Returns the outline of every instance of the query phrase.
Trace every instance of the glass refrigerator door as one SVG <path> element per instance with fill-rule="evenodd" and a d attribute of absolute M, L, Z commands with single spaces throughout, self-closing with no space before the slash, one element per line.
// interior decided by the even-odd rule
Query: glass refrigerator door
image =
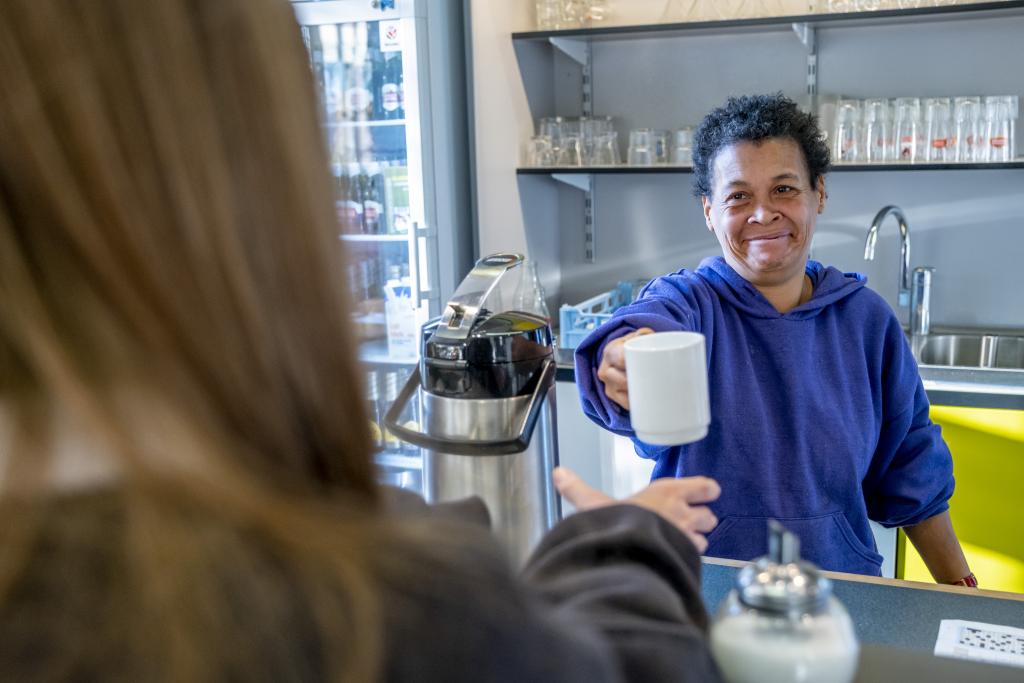
<path fill-rule="evenodd" d="M 366 374 L 367 402 L 379 451 L 377 457 L 384 482 L 421 490 L 421 454 L 417 448 L 399 441 L 383 428 L 383 417 L 416 364 L 419 350 L 419 329 L 429 316 L 430 261 L 424 220 L 425 206 L 416 20 L 412 2 L 377 0 L 338 0 L 293 3 L 322 99 L 322 117 L 335 187 L 340 239 L 344 241 L 348 259 L 345 277 L 356 304 L 353 321 Z M 403 414 L 403 422 L 420 420 L 414 405 Z"/>

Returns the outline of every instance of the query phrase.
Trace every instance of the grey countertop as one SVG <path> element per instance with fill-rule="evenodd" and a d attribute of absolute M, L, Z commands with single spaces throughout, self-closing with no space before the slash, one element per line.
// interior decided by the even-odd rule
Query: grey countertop
<path fill-rule="evenodd" d="M 834 592 L 850 613 L 863 648 L 857 681 L 921 680 L 936 681 L 1024 681 L 1024 669 L 965 662 L 932 656 L 941 619 L 961 619 L 1024 628 L 1024 595 L 944 586 L 829 572 L 824 573 L 833 580 Z M 703 566 L 702 587 L 705 604 L 712 615 L 733 585 L 737 571 L 746 563 L 705 557 Z"/>
<path fill-rule="evenodd" d="M 869 644 L 862 647 L 854 683 L 887 683 L 894 681 L 940 683 L 1021 683 L 1024 671 L 1018 668 L 938 657 L 930 654 Z"/>
<path fill-rule="evenodd" d="M 1011 409 L 1024 410 L 1024 370 L 982 369 L 921 365 L 920 372 L 925 389 L 932 404 L 939 405 Z M 556 353 L 557 381 L 575 382 L 573 362 L 573 350 L 557 348 Z"/>

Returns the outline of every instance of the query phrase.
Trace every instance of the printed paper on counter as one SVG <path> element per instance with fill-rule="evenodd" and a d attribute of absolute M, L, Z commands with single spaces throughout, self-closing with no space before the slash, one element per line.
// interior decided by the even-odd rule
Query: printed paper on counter
<path fill-rule="evenodd" d="M 959 620 L 942 620 L 934 651 L 934 655 L 1006 665 L 1024 667 L 1024 629 L 984 623 Z"/>

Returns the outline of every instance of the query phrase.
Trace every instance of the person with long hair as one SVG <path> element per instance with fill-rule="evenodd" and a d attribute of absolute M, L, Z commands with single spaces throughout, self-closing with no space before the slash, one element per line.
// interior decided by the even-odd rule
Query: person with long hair
<path fill-rule="evenodd" d="M 568 470 L 555 472 L 558 487 L 583 512 L 566 519 L 544 539 L 522 574 L 517 575 L 486 531 L 455 520 L 403 517 L 389 511 L 375 480 L 355 345 L 346 323 L 351 301 L 338 274 L 344 271 L 311 75 L 290 5 L 283 0 L 3 0 L 0 9 L 0 673 L 3 680 L 506 681 L 716 680 L 718 674 L 706 648 L 706 615 L 700 602 L 698 554 L 716 520 L 704 504 L 719 495 L 715 482 L 702 478 L 657 482 L 622 505 L 589 488 Z"/>

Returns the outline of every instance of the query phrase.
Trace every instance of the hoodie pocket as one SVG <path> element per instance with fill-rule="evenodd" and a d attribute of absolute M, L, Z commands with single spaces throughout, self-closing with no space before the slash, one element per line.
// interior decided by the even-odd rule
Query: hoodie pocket
<path fill-rule="evenodd" d="M 775 518 L 787 529 L 799 537 L 801 557 L 827 570 L 873 575 L 880 575 L 882 557 L 864 544 L 856 535 L 842 512 L 834 512 L 816 516 L 796 518 Z M 717 528 L 707 536 L 708 543 L 707 556 L 744 560 L 751 560 L 767 554 L 767 517 L 726 516 L 720 521 Z"/>
<path fill-rule="evenodd" d="M 880 574 L 880 569 L 884 559 L 881 554 L 864 544 L 856 534 L 845 515 L 841 512 L 836 512 L 832 516 L 840 531 L 844 536 L 851 549 L 858 554 L 875 567 L 874 574 Z"/>

